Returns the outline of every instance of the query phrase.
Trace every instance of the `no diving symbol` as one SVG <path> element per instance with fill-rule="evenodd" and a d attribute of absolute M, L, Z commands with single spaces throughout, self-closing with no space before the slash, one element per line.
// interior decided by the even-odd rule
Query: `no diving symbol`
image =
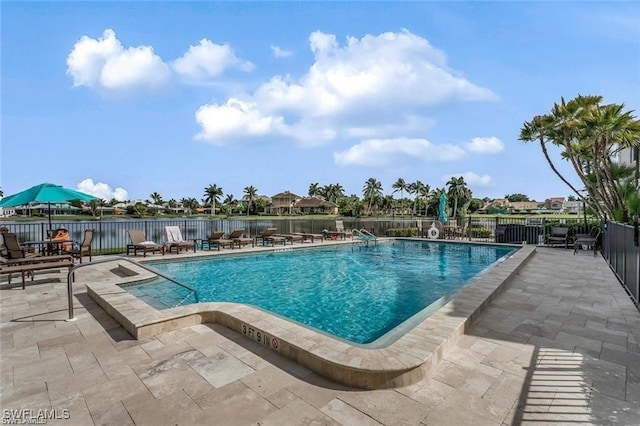
<path fill-rule="evenodd" d="M 271 347 L 274 349 L 278 349 L 279 342 L 278 342 L 277 338 L 273 337 L 271 341 Z"/>

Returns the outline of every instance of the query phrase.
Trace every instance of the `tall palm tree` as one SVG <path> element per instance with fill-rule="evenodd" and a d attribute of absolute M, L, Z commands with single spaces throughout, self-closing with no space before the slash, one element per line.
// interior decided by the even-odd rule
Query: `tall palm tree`
<path fill-rule="evenodd" d="M 421 198 L 424 199 L 425 209 L 425 213 L 424 211 L 425 216 L 428 216 L 428 200 L 430 196 L 431 192 L 431 188 L 428 184 L 424 184 L 424 186 L 418 191 Z"/>
<path fill-rule="evenodd" d="M 418 201 L 421 196 L 421 192 L 425 185 L 419 180 L 416 180 L 416 181 L 408 185 L 407 190 L 410 194 L 414 194 L 413 212 L 413 216 L 417 216 L 417 205 Z"/>
<path fill-rule="evenodd" d="M 404 210 L 403 206 L 404 200 L 403 194 L 406 189 L 408 188 L 407 184 L 403 178 L 398 178 L 396 182 L 392 185 L 393 190 L 394 189 L 393 193 L 400 191 L 401 195 L 400 196 L 400 206 L 402 213 L 403 217 L 404 215 Z"/>
<path fill-rule="evenodd" d="M 259 190 L 253 186 L 248 186 L 243 189 L 244 193 L 248 198 L 247 215 L 248 217 L 251 208 L 257 195 L 257 191 Z"/>
<path fill-rule="evenodd" d="M 367 213 L 370 214 L 373 203 L 375 198 L 382 196 L 382 183 L 373 177 L 368 179 L 365 183 L 363 187 L 363 197 L 366 202 L 368 199 L 368 204 Z"/>
<path fill-rule="evenodd" d="M 221 187 L 219 187 L 215 184 L 211 184 L 204 189 L 205 202 L 211 205 L 211 216 L 214 216 L 215 214 L 216 203 L 218 202 L 220 197 L 223 195 L 223 191 Z"/>
<path fill-rule="evenodd" d="M 447 196 L 454 201 L 453 218 L 457 217 L 457 212 L 458 206 L 460 201 L 466 201 L 471 199 L 471 195 L 470 191 L 467 187 L 463 177 L 462 176 L 458 178 L 453 177 L 447 182 L 448 188 L 448 192 Z"/>

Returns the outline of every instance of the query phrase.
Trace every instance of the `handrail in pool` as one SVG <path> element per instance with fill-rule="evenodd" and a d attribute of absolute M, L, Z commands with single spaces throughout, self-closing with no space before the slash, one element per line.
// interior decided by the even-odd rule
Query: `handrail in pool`
<path fill-rule="evenodd" d="M 192 288 L 184 284 L 179 282 L 167 275 L 142 264 L 127 257 L 119 256 L 113 256 L 106 259 L 102 259 L 87 263 L 75 265 L 69 271 L 67 278 L 68 302 L 68 306 L 69 318 L 65 321 L 75 321 L 76 319 L 73 312 L 73 296 L 72 287 L 74 274 L 76 270 L 84 266 L 88 266 L 120 260 L 125 260 L 154 274 L 170 281 L 191 291 L 194 295 L 196 302 L 199 302 L 197 292 Z M 186 299 L 185 297 L 180 303 Z"/>
<path fill-rule="evenodd" d="M 353 229 L 352 232 L 352 236 L 354 236 L 358 237 L 358 239 L 368 242 L 368 241 L 372 241 L 377 242 L 377 237 L 373 234 L 363 228 L 364 229 L 357 230 L 359 229 Z"/>

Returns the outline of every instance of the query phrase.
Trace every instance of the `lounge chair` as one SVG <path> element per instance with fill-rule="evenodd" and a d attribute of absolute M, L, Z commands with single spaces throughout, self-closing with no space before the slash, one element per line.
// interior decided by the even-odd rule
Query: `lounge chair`
<path fill-rule="evenodd" d="M 596 226 L 592 228 L 589 234 L 578 234 L 574 243 L 574 256 L 578 249 L 584 247 L 588 247 L 592 249 L 595 257 L 597 253 L 597 248 L 599 243 L 599 239 L 601 232 L 601 228 Z"/>
<path fill-rule="evenodd" d="M 307 241 L 309 241 L 313 243 L 318 238 L 321 242 L 324 241 L 324 235 L 322 234 L 316 234 L 304 232 L 295 232 L 297 233 L 293 233 L 293 235 L 298 235 L 302 237 L 302 241 L 303 243 Z"/>
<path fill-rule="evenodd" d="M 143 251 L 143 257 L 145 257 L 148 252 L 154 253 L 155 252 L 161 252 L 164 256 L 165 252 L 165 248 L 164 245 L 158 244 L 152 241 L 147 240 L 143 231 L 139 230 L 127 230 L 132 244 L 128 244 L 126 248 L 128 256 L 132 250 L 135 257 L 138 251 Z"/>
<path fill-rule="evenodd" d="M 267 239 L 272 236 L 277 232 L 277 228 L 275 227 L 269 227 L 264 230 L 261 234 L 255 237 L 255 243 L 257 244 L 262 241 L 262 245 L 265 245 L 266 240 L 264 239 Z"/>
<path fill-rule="evenodd" d="M 95 230 L 93 229 L 86 229 L 84 233 L 84 237 L 82 242 L 78 245 L 73 247 L 69 250 L 64 250 L 62 254 L 69 254 L 78 259 L 82 264 L 82 256 L 89 256 L 89 261 L 92 262 L 92 250 L 91 246 Z"/>
<path fill-rule="evenodd" d="M 551 246 L 555 243 L 564 243 L 565 249 L 568 249 L 568 239 L 569 227 L 551 227 L 549 233 L 547 237 L 547 245 Z"/>
<path fill-rule="evenodd" d="M 296 241 L 301 241 L 299 242 L 304 243 L 305 238 L 301 235 L 297 234 L 278 234 L 279 237 L 281 237 L 285 238 L 285 241 L 290 243 L 291 244 L 292 244 Z"/>
<path fill-rule="evenodd" d="M 33 282 L 34 271 L 68 268 L 70 272 L 74 265 L 73 257 L 69 255 L 56 255 L 54 256 L 46 256 L 26 258 L 9 259 L 0 263 L 0 274 L 7 274 L 9 284 L 11 284 L 11 275 L 15 273 L 21 274 L 22 282 L 22 289 L 25 289 L 25 276 L 30 275 Z"/>
<path fill-rule="evenodd" d="M 194 241 L 187 241 L 183 239 L 181 231 L 178 226 L 165 226 L 165 244 L 168 249 L 169 253 L 171 253 L 172 249 L 176 248 L 176 254 L 179 254 L 180 250 L 186 250 L 193 249 L 195 253 L 196 250 Z"/>
<path fill-rule="evenodd" d="M 221 238 L 224 236 L 224 232 L 220 231 L 213 231 L 207 239 L 203 240 L 201 248 L 204 249 L 204 243 L 207 242 L 209 251 L 212 247 L 216 247 L 219 252 L 221 247 L 226 247 L 233 248 L 235 244 L 233 240 Z"/>
<path fill-rule="evenodd" d="M 237 228 L 229 235 L 228 239 L 233 241 L 238 248 L 240 248 L 244 245 L 251 244 L 253 248 L 255 245 L 255 239 L 247 237 L 243 237 L 245 229 L 243 228 Z"/>
<path fill-rule="evenodd" d="M 269 245 L 267 244 L 274 246 L 278 244 L 286 245 L 287 239 L 283 236 L 276 235 L 272 235 L 270 236 L 264 237 L 263 241 L 263 245 Z"/>

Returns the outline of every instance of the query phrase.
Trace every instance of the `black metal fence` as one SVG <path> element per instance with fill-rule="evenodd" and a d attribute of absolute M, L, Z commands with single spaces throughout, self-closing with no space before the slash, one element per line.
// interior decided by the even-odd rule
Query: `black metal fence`
<path fill-rule="evenodd" d="M 85 229 L 95 229 L 94 240 L 92 246 L 95 253 L 105 254 L 124 253 L 129 240 L 127 231 L 131 229 L 143 230 L 147 239 L 163 243 L 165 226 L 179 226 L 185 240 L 206 239 L 214 230 L 228 233 L 237 228 L 244 228 L 246 236 L 256 236 L 269 227 L 276 227 L 279 233 L 305 232 L 318 234 L 325 230 L 336 230 L 336 218 L 313 218 L 295 217 L 260 219 L 231 218 L 227 219 L 201 218 L 152 219 L 122 219 L 75 221 L 54 221 L 52 229 L 63 227 L 67 229 L 71 238 L 76 241 L 82 240 Z M 438 222 L 439 238 L 450 239 L 465 239 L 477 241 L 508 243 L 544 244 L 551 226 L 569 226 L 569 244 L 575 234 L 588 233 L 591 226 L 598 222 L 586 223 L 579 219 L 534 219 L 514 218 L 506 217 L 479 217 L 454 219 L 443 225 Z M 345 218 L 341 219 L 345 229 L 364 229 L 378 236 L 387 236 L 426 237 L 433 219 L 417 218 Z M 9 227 L 10 231 L 17 233 L 20 241 L 44 240 L 50 227 L 47 222 L 22 222 L 14 221 L 0 224 Z"/>
<path fill-rule="evenodd" d="M 605 223 L 605 231 L 603 236 L 602 249 L 602 254 L 609 263 L 611 268 L 620 280 L 638 307 L 640 307 L 640 248 L 638 242 L 638 225 L 633 226 L 609 221 Z"/>

